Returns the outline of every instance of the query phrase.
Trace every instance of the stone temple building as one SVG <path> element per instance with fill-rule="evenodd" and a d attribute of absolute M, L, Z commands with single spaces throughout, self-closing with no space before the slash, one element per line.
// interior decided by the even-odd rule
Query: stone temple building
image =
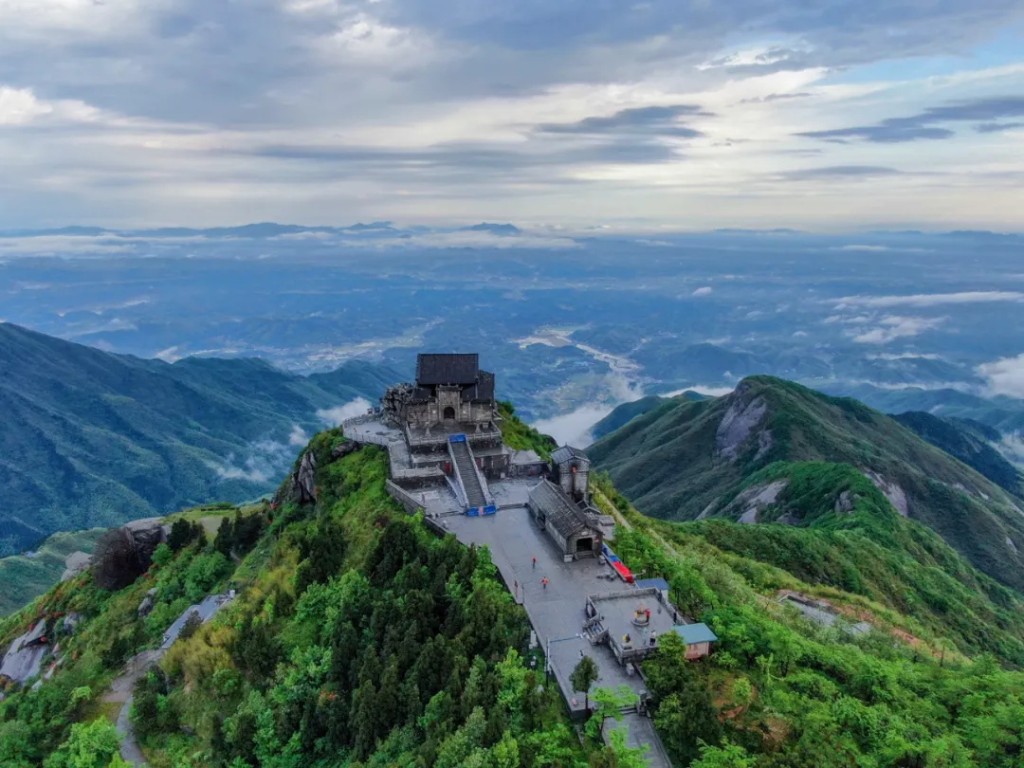
<path fill-rule="evenodd" d="M 385 445 L 389 450 L 391 482 L 402 492 L 417 494 L 424 500 L 429 493 L 453 494 L 458 507 L 470 516 L 496 514 L 499 504 L 490 486 L 501 487 L 502 481 L 513 481 L 521 491 L 507 491 L 503 502 L 508 504 L 508 493 L 521 493 L 519 505 L 529 496 L 528 506 L 537 522 L 547 531 L 567 560 L 597 554 L 613 523 L 590 506 L 589 485 L 590 460 L 581 450 L 568 446 L 554 450 L 550 464 L 532 451 L 516 450 L 504 445 L 495 393 L 495 374 L 480 369 L 478 354 L 420 354 L 417 358 L 415 381 L 390 387 L 382 398 L 380 409 L 345 422 L 345 433 L 354 439 Z"/>
<path fill-rule="evenodd" d="M 563 445 L 552 452 L 550 478 L 542 480 L 529 491 L 527 506 L 534 518 L 553 540 L 566 561 L 599 554 L 611 521 L 590 504 L 589 482 L 590 460 L 581 449 Z"/>
<path fill-rule="evenodd" d="M 452 475 L 454 463 L 466 457 L 488 478 L 501 478 L 509 471 L 511 452 L 503 447 L 495 396 L 495 378 L 493 373 L 479 369 L 479 354 L 467 354 L 420 354 L 417 358 L 415 382 L 397 385 L 386 392 L 381 402 L 382 413 L 388 422 L 402 431 L 414 466 L 435 466 L 447 475 Z M 450 447 L 454 443 L 465 443 L 470 457 L 462 456 L 468 452 L 457 449 L 458 456 L 453 456 Z"/>
<path fill-rule="evenodd" d="M 478 432 L 494 426 L 496 412 L 494 392 L 495 388 L 495 374 L 479 369 L 479 355 L 475 354 L 420 354 L 417 359 L 415 384 L 402 399 L 399 417 L 403 423 L 415 429 L 441 429 Z"/>

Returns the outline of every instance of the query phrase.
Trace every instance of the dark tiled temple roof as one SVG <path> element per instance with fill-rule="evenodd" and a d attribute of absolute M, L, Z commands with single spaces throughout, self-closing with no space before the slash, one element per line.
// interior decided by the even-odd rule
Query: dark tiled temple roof
<path fill-rule="evenodd" d="M 568 445 L 564 445 L 553 451 L 551 455 L 552 461 L 556 464 L 560 464 L 575 458 L 581 459 L 589 462 L 589 458 L 582 450 Z"/>
<path fill-rule="evenodd" d="M 440 385 L 474 385 L 478 384 L 479 366 L 479 354 L 419 354 L 417 358 L 416 377 L 416 382 L 419 387 L 424 387 Z"/>
<path fill-rule="evenodd" d="M 494 373 L 481 370 L 477 372 L 479 376 L 475 384 L 462 392 L 462 400 L 489 401 L 494 399 L 495 380 Z"/>
<path fill-rule="evenodd" d="M 529 497 L 532 507 L 544 513 L 547 525 L 551 525 L 561 536 L 566 537 L 574 534 L 583 529 L 594 527 L 588 522 L 586 514 L 564 493 L 560 486 L 554 484 L 547 480 L 543 480 L 536 486 L 529 491 Z"/>

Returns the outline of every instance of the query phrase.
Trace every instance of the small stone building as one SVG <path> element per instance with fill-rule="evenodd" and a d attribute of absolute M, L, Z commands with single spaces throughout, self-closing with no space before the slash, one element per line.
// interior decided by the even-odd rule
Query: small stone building
<path fill-rule="evenodd" d="M 581 557 L 595 556 L 601 549 L 603 535 L 598 525 L 596 512 L 588 508 L 583 508 L 565 493 L 562 487 L 544 479 L 529 491 L 527 506 L 534 518 L 557 545 L 566 561 Z"/>
<path fill-rule="evenodd" d="M 685 656 L 687 660 L 695 660 L 709 655 L 711 651 L 711 645 L 719 640 L 711 628 L 703 623 L 691 624 L 674 626 L 672 631 L 678 635 L 686 645 Z"/>
<path fill-rule="evenodd" d="M 566 445 L 558 448 L 551 453 L 551 479 L 562 488 L 565 494 L 577 502 L 586 503 L 589 499 L 589 482 L 590 460 L 582 450 Z"/>

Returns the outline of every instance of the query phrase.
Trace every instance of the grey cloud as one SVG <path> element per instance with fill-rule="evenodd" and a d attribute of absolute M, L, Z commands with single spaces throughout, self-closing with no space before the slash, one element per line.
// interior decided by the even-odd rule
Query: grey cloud
<path fill-rule="evenodd" d="M 787 100 L 810 97 L 813 94 L 806 92 L 798 92 L 796 93 L 775 93 L 762 97 L 743 99 L 739 103 L 768 103 L 776 101 Z"/>
<path fill-rule="evenodd" d="M 428 3 L 411 0 L 356 0 L 339 5 L 336 14 L 288 13 L 282 0 L 253 0 L 243 3 L 172 0 L 148 7 L 145 32 L 95 39 L 66 36 L 51 40 L 21 38 L 0 28 L 0 83 L 34 87 L 43 98 L 78 98 L 110 110 L 154 118 L 236 125 L 281 124 L 350 115 L 355 106 L 364 118 L 395 115 L 397 106 L 470 99 L 474 97 L 542 92 L 557 83 L 635 82 L 666 61 L 674 67 L 703 62 L 718 52 L 739 25 L 753 36 L 787 35 L 805 41 L 801 50 L 775 49 L 754 64 L 765 70 L 847 65 L 903 56 L 958 52 L 1023 13 L 1017 0 L 992 0 L 986 3 L 864 0 L 831 0 L 812 13 L 802 6 L 782 7 L 772 0 L 682 4 L 669 0 L 625 4 L 608 0 L 522 0 L 505 4 L 484 0 L 440 0 Z M 315 47 L 330 40 L 340 22 L 360 15 L 429 36 L 443 55 L 427 63 L 401 59 L 359 67 L 350 63 L 325 66 Z M 711 72 L 694 72 L 694 89 L 721 76 Z"/>
<path fill-rule="evenodd" d="M 238 152 L 243 155 L 269 159 L 308 161 L 300 176 L 321 176 L 334 179 L 347 168 L 373 167 L 375 174 L 407 176 L 411 174 L 426 173 L 432 177 L 480 179 L 482 174 L 501 174 L 501 179 L 524 178 L 542 170 L 547 182 L 558 182 L 550 173 L 575 166 L 598 164 L 654 164 L 680 158 L 670 147 L 651 142 L 604 141 L 598 143 L 558 147 L 535 143 L 513 149 L 496 146 L 460 143 L 442 144 L 423 149 L 387 149 L 359 146 L 327 146 L 271 145 Z"/>
<path fill-rule="evenodd" d="M 828 166 L 795 170 L 783 174 L 784 178 L 791 180 L 803 180 L 837 178 L 862 178 L 899 175 L 901 172 L 893 168 L 877 166 L 870 166 L 853 165 L 849 166 Z"/>
<path fill-rule="evenodd" d="M 992 121 L 1000 119 L 1024 116 L 1024 97 L 1007 96 L 981 99 L 933 107 L 913 116 L 886 119 L 877 124 L 799 133 L 800 136 L 833 141 L 856 139 L 877 143 L 892 143 L 907 142 L 922 139 L 945 139 L 954 136 L 954 131 L 939 124 L 971 122 L 982 120 Z"/>
<path fill-rule="evenodd" d="M 709 113 L 694 105 L 676 105 L 672 106 L 655 106 L 626 109 L 609 116 L 594 116 L 572 123 L 549 123 L 538 126 L 537 130 L 544 133 L 597 135 L 604 134 L 637 134 L 692 138 L 702 135 L 700 131 L 679 123 L 678 118 L 685 116 L 709 116 Z"/>
<path fill-rule="evenodd" d="M 1024 122 L 996 123 L 992 121 L 987 123 L 981 123 L 974 126 L 975 130 L 980 133 L 995 133 L 1015 129 L 1024 128 Z"/>

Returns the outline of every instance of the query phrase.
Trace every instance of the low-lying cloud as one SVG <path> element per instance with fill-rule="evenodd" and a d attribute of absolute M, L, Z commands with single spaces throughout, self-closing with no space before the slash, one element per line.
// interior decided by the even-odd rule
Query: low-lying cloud
<path fill-rule="evenodd" d="M 978 366 L 977 372 L 986 379 L 988 389 L 991 394 L 1004 395 L 1019 398 L 1024 398 L 1024 352 L 1014 357 L 1004 358 Z"/>
<path fill-rule="evenodd" d="M 310 437 L 301 426 L 297 424 L 293 424 L 289 437 L 289 445 L 298 447 L 305 446 L 309 441 Z"/>
<path fill-rule="evenodd" d="M 613 405 L 586 405 L 567 413 L 534 422 L 533 426 L 542 433 L 552 436 L 559 444 L 568 444 L 580 447 L 585 447 L 593 441 L 592 430 L 596 423 L 608 415 L 613 409 Z"/>
<path fill-rule="evenodd" d="M 330 427 L 337 426 L 347 419 L 362 415 L 372 408 L 370 401 L 362 397 L 358 397 L 345 404 L 326 409 L 321 409 L 316 412 L 317 417 Z"/>
<path fill-rule="evenodd" d="M 957 304 L 1005 302 L 1017 302 L 1024 301 L 1024 293 L 1013 291 L 967 291 L 954 293 L 869 296 L 848 296 L 837 300 L 836 307 L 840 309 L 856 307 L 886 308 L 903 307 L 926 307 Z"/>
<path fill-rule="evenodd" d="M 880 319 L 878 327 L 865 331 L 854 336 L 853 341 L 864 344 L 885 344 L 897 339 L 916 336 L 926 331 L 937 328 L 945 322 L 946 318 L 932 318 L 910 317 L 890 315 Z"/>
<path fill-rule="evenodd" d="M 266 439 L 252 444 L 250 454 L 242 460 L 233 454 L 227 456 L 223 463 L 208 461 L 204 463 L 215 472 L 220 479 L 226 481 L 243 481 L 255 484 L 264 485 L 279 479 L 292 460 L 294 451 L 292 447 L 276 440 Z"/>

